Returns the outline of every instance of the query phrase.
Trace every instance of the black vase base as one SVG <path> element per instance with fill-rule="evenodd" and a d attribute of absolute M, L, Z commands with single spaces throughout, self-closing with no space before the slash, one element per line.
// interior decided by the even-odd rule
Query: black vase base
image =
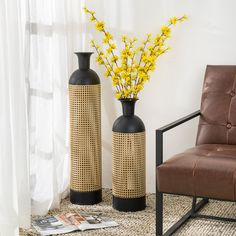
<path fill-rule="evenodd" d="M 119 211 L 127 212 L 131 211 L 129 212 L 141 211 L 145 209 L 146 207 L 146 196 L 145 196 L 138 198 L 120 198 L 113 195 L 113 208 Z"/>
<path fill-rule="evenodd" d="M 75 191 L 71 189 L 70 190 L 70 201 L 72 204 L 83 205 L 91 205 L 100 203 L 102 200 L 102 189 L 90 192 L 81 192 Z"/>

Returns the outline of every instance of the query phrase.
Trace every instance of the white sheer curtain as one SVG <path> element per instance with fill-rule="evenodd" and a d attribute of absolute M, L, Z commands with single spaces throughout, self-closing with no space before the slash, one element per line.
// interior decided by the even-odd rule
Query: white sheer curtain
<path fill-rule="evenodd" d="M 0 236 L 7 236 L 18 235 L 19 227 L 29 227 L 30 223 L 30 202 L 28 148 L 28 138 L 27 99 L 27 88 L 25 82 L 24 63 L 25 21 L 27 1 L 21 0 L 1 0 L 0 3 L 0 96 L 0 161 Z"/>
<path fill-rule="evenodd" d="M 73 52 L 81 50 L 89 50 L 89 38 L 86 32 L 95 31 L 82 13 L 82 7 L 86 4 L 99 12 L 100 17 L 111 8 L 116 12 L 117 0 L 112 3 L 105 1 L 87 2 L 83 0 L 0 0 L 0 95 L 0 181 L 0 236 L 18 235 L 18 227 L 28 227 L 30 223 L 30 213 L 40 215 L 46 214 L 50 208 L 59 207 L 60 200 L 68 194 L 69 182 L 69 167 L 68 100 L 67 88 L 69 76 L 77 66 L 77 60 Z M 93 57 L 92 67 L 101 74 L 103 70 L 94 65 L 95 57 Z M 110 179 L 110 175 L 106 175 L 104 179 Z M 108 92 L 110 100 L 113 93 Z M 106 156 L 110 156 L 110 147 Z M 109 164 L 105 170 L 110 170 Z M 110 134 L 110 128 L 106 132 Z"/>
<path fill-rule="evenodd" d="M 82 2 L 74 0 L 69 1 L 63 0 L 0 0 L 0 92 L 1 96 L 0 103 L 0 195 L 0 236 L 18 235 L 19 226 L 25 228 L 30 226 L 30 214 L 46 214 L 50 208 L 59 207 L 60 200 L 68 194 L 69 178 L 69 159 L 68 114 L 67 87 L 69 76 L 78 63 L 72 52 L 81 50 L 82 40 L 79 40 L 82 31 L 81 12 Z"/>
<path fill-rule="evenodd" d="M 31 0 L 29 9 L 30 15 L 28 26 L 30 37 L 29 80 L 29 126 L 31 171 L 30 172 L 32 214 L 42 215 L 47 213 L 50 208 L 59 207 L 60 200 L 68 194 L 69 182 L 69 158 L 68 95 L 67 90 L 69 77 L 72 71 L 72 59 L 77 59 L 73 55 L 73 50 L 78 50 L 82 28 L 80 20 L 81 16 L 81 1 L 53 0 Z"/>

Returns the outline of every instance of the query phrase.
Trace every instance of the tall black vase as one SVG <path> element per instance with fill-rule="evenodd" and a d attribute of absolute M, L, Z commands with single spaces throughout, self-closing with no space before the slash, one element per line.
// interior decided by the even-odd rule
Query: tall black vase
<path fill-rule="evenodd" d="M 121 99 L 123 115 L 116 119 L 113 125 L 112 131 L 112 183 L 113 205 L 114 208 L 120 211 L 139 211 L 145 209 L 146 205 L 145 168 L 145 128 L 144 124 L 140 118 L 134 114 L 136 99 Z"/>
<path fill-rule="evenodd" d="M 98 76 L 94 71 L 90 69 L 90 57 L 92 53 L 88 52 L 74 53 L 78 56 L 79 62 L 79 69 L 72 73 L 69 82 L 70 114 L 70 144 L 71 166 L 70 193 L 70 201 L 75 204 L 87 205 L 99 203 L 102 199 L 101 184 L 101 94 L 100 81 Z"/>

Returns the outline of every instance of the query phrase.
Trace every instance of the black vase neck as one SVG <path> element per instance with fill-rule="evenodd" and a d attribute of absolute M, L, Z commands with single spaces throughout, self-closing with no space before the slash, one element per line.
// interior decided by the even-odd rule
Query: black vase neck
<path fill-rule="evenodd" d="M 134 116 L 135 108 L 135 104 L 137 100 L 138 99 L 134 99 L 130 98 L 132 99 L 120 99 L 121 105 L 122 103 L 122 108 L 123 116 Z"/>
<path fill-rule="evenodd" d="M 92 52 L 78 52 L 74 54 L 78 55 L 77 56 L 79 61 L 79 69 L 75 70 L 70 77 L 69 82 L 69 84 L 74 85 L 91 85 L 100 84 L 100 80 L 96 72 L 91 69 L 90 68 L 90 58 L 92 54 Z"/>
<path fill-rule="evenodd" d="M 126 133 L 132 133 L 143 132 L 145 131 L 145 127 L 142 121 L 138 116 L 134 115 L 135 108 L 135 104 L 137 100 L 138 99 L 128 98 L 126 99 L 120 99 L 122 106 L 123 115 L 119 116 L 115 121 L 112 128 L 113 132 Z"/>
<path fill-rule="evenodd" d="M 93 53 L 91 52 L 76 52 L 75 54 L 77 55 L 79 63 L 79 69 L 82 70 L 86 70 L 90 69 L 90 58 Z"/>

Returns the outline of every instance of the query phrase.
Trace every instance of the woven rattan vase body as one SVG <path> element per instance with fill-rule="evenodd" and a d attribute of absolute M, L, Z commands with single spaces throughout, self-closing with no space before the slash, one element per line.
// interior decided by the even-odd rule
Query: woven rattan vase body
<path fill-rule="evenodd" d="M 69 82 L 70 114 L 70 142 L 71 164 L 70 198 L 70 201 L 75 204 L 87 205 L 91 204 L 95 204 L 101 201 L 102 197 L 101 188 L 101 100 L 100 81 L 98 76 L 94 71 L 90 69 L 90 59 L 91 53 L 76 53 L 79 60 L 79 69 L 74 72 L 71 76 Z"/>
<path fill-rule="evenodd" d="M 141 119 L 133 114 L 136 100 L 132 99 L 121 99 L 123 114 L 114 122 L 112 130 L 113 131 L 112 138 L 112 183 L 113 205 L 114 208 L 120 211 L 137 211 L 145 209 L 146 205 L 145 176 L 145 127 Z"/>

